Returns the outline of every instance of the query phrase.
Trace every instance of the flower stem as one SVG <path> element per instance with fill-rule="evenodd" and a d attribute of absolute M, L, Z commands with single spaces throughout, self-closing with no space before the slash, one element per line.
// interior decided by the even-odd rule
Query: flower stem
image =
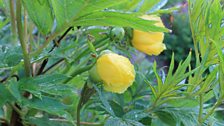
<path fill-rule="evenodd" d="M 10 0 L 10 12 L 11 26 L 13 40 L 15 43 L 16 39 L 16 21 L 14 7 L 15 7 L 14 3 L 15 4 L 14 0 Z"/>
<path fill-rule="evenodd" d="M 21 11 L 22 6 L 21 5 L 21 0 L 17 0 L 16 5 L 16 14 L 17 26 L 19 38 L 22 49 L 24 61 L 25 72 L 26 76 L 28 76 L 29 78 L 30 74 L 30 65 L 29 56 L 26 48 L 27 48 L 26 42 L 24 38 L 25 38 L 24 33 L 24 31 L 22 27 Z"/>
<path fill-rule="evenodd" d="M 80 124 L 80 113 L 81 109 L 83 106 L 90 98 L 95 92 L 95 89 L 93 88 L 88 87 L 88 86 L 87 82 L 86 82 L 81 92 L 81 96 L 79 100 L 79 102 L 77 108 L 76 114 L 77 116 L 76 115 L 77 122 L 77 126 L 80 126 L 81 122 Z"/>
<path fill-rule="evenodd" d="M 69 81 L 79 74 L 80 74 L 89 70 L 93 67 L 94 63 L 87 66 L 83 67 L 82 67 L 76 70 L 72 73 L 71 78 L 68 78 L 66 81 L 65 79 L 64 83 L 70 82 Z"/>

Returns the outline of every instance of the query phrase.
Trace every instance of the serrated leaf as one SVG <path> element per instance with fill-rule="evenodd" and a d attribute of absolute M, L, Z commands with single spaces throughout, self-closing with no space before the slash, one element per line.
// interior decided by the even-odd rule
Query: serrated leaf
<path fill-rule="evenodd" d="M 93 85 L 95 89 L 99 96 L 101 103 L 102 101 L 103 106 L 102 107 L 111 115 L 115 117 L 115 114 L 112 108 L 105 97 L 96 85 Z"/>
<path fill-rule="evenodd" d="M 19 81 L 19 86 L 20 90 L 22 90 L 27 91 L 31 93 L 37 97 L 41 98 L 43 92 L 44 93 L 52 95 L 57 95 L 61 96 L 63 95 L 70 94 L 72 92 L 72 88 L 71 87 L 67 85 L 63 85 L 61 84 L 63 80 L 67 79 L 68 77 L 62 74 L 53 74 L 51 75 L 43 75 L 35 77 L 30 78 L 26 78 Z"/>
<path fill-rule="evenodd" d="M 56 116 L 62 117 L 70 121 L 71 123 L 72 121 L 72 117 L 69 113 L 65 111 L 65 110 L 69 107 L 63 104 L 59 101 L 55 99 L 48 97 L 42 96 L 42 99 L 36 98 L 30 99 L 32 100 L 24 99 L 22 100 L 22 104 L 27 107 L 36 109 L 47 112 L 48 113 L 54 115 L 58 115 Z"/>

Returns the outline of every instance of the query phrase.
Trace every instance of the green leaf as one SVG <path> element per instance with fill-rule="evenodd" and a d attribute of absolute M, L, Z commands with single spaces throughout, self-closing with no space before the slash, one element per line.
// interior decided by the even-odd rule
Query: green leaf
<path fill-rule="evenodd" d="M 175 119 L 170 113 L 163 111 L 158 111 L 155 113 L 159 118 L 159 119 L 163 121 L 165 123 L 171 126 L 175 126 L 177 124 Z"/>
<path fill-rule="evenodd" d="M 71 87 L 67 85 L 63 85 L 61 84 L 63 80 L 67 79 L 68 77 L 62 74 L 54 74 L 50 75 L 43 75 L 35 77 L 30 78 L 26 78 L 19 81 L 19 86 L 20 90 L 22 90 L 27 91 L 31 93 L 37 97 L 41 98 L 42 94 L 43 93 L 44 93 L 57 96 L 66 96 L 66 94 L 71 94 L 72 90 L 72 88 Z"/>
<path fill-rule="evenodd" d="M 7 102 L 12 102 L 16 100 L 13 96 L 8 90 L 5 86 L 0 83 L 0 107 L 1 107 Z"/>
<path fill-rule="evenodd" d="M 177 124 L 181 124 L 184 126 L 192 125 L 190 126 L 196 125 L 198 124 L 197 120 L 197 116 L 194 109 L 180 108 L 176 108 L 169 107 L 165 108 L 161 108 L 160 110 L 155 113 L 158 117 L 158 118 L 153 119 L 153 126 L 161 125 L 158 123 L 160 122 L 162 126 L 175 126 Z"/>
<path fill-rule="evenodd" d="M 122 117 L 125 119 L 133 120 L 138 121 L 146 117 L 148 117 L 148 114 L 146 113 L 142 110 L 132 110 L 128 112 Z"/>
<path fill-rule="evenodd" d="M 22 105 L 30 108 L 36 109 L 47 112 L 48 113 L 54 115 L 58 115 L 56 116 L 62 117 L 66 119 L 71 122 L 73 121 L 71 120 L 73 120 L 71 116 L 68 112 L 64 111 L 69 107 L 63 104 L 59 101 L 55 99 L 48 97 L 42 96 L 42 99 L 36 98 L 30 99 L 32 100 L 24 99 L 22 101 Z"/>
<path fill-rule="evenodd" d="M 152 7 L 149 12 L 151 13 L 156 11 L 160 9 L 164 6 L 165 6 L 168 1 L 169 0 L 157 0 L 156 2 L 158 3 Z M 149 1 L 150 1 L 151 0 L 149 0 Z"/>
<path fill-rule="evenodd" d="M 110 100 L 109 103 L 114 112 L 114 114 L 118 117 L 122 117 L 124 114 L 125 113 L 122 107 L 122 106 L 119 105 L 119 104 L 112 100 Z"/>
<path fill-rule="evenodd" d="M 30 117 L 26 120 L 29 120 L 27 121 L 37 126 L 73 126 L 71 123 L 58 121 L 54 120 L 51 120 L 50 117 L 46 116 L 42 117 L 44 118 L 39 118 L 35 117 L 37 118 L 34 117 Z"/>
<path fill-rule="evenodd" d="M 127 0 L 121 0 L 123 1 L 117 0 L 112 0 L 114 1 L 108 0 L 78 0 L 80 1 L 74 0 L 51 0 L 52 5 L 56 19 L 57 23 L 57 30 L 61 30 L 64 26 L 67 26 L 67 24 L 71 24 L 72 21 L 84 15 L 94 13 L 95 11 L 99 11 L 124 2 Z M 75 25 L 77 26 L 76 23 Z"/>
<path fill-rule="evenodd" d="M 116 26 L 125 27 L 129 27 L 140 30 L 144 31 L 159 32 L 166 32 L 169 31 L 165 28 L 158 27 L 154 25 L 157 22 L 153 21 L 145 20 L 138 17 L 139 16 L 133 13 L 132 14 L 128 13 L 117 12 L 109 11 L 100 11 L 98 12 L 92 13 L 79 18 L 75 19 L 72 23 L 77 26 L 90 26 L 94 25 L 107 26 Z"/>
<path fill-rule="evenodd" d="M 118 118 L 109 118 L 104 125 L 105 126 L 128 126 L 125 121 L 122 120 Z"/>
<path fill-rule="evenodd" d="M 157 66 L 156 61 L 154 61 L 153 70 L 156 76 L 157 80 L 158 87 L 157 91 L 158 93 L 156 94 L 160 94 L 162 90 L 163 83 L 161 77 L 158 75 L 157 70 Z"/>
<path fill-rule="evenodd" d="M 102 103 L 104 108 L 110 115 L 115 116 L 115 114 L 112 108 L 105 97 L 106 96 L 102 94 L 102 93 L 96 85 L 93 85 L 95 89 L 96 90 L 98 95 L 99 95 L 100 100 Z"/>
<path fill-rule="evenodd" d="M 2 29 L 5 25 L 9 23 L 10 19 L 9 21 L 9 18 L 5 19 L 4 21 L 0 21 L 0 29 Z M 0 4 L 0 6 L 1 6 L 1 5 Z"/>
<path fill-rule="evenodd" d="M 187 108 L 192 107 L 192 108 L 198 106 L 199 104 L 199 102 L 195 99 L 184 97 L 179 97 L 181 98 L 177 98 L 169 99 L 169 101 L 167 103 L 171 105 L 173 106 L 171 107 L 183 107 Z"/>
<path fill-rule="evenodd" d="M 104 125 L 105 126 L 145 126 L 139 122 L 131 120 L 127 120 L 129 119 L 125 120 L 118 118 L 109 118 Z"/>
<path fill-rule="evenodd" d="M 158 95 L 155 88 L 151 85 L 153 84 L 149 84 L 151 83 L 147 80 L 145 80 L 146 84 L 148 84 L 154 96 L 155 97 L 159 96 Z"/>
<path fill-rule="evenodd" d="M 48 0 L 36 0 L 32 1 L 28 0 L 23 0 L 23 4 L 25 7 L 29 15 L 29 16 L 38 28 L 38 30 L 44 34 L 46 34 L 50 32 L 53 25 L 53 16 L 51 11 L 51 7 Z"/>
<path fill-rule="evenodd" d="M 9 47 L 5 46 L 0 46 L 0 68 L 8 67 L 12 67 L 15 66 L 20 63 L 23 57 L 22 53 L 21 48 L 20 46 Z"/>
<path fill-rule="evenodd" d="M 72 0 L 51 0 L 52 6 L 55 16 L 57 24 L 57 30 L 61 29 L 64 25 L 70 22 L 72 18 L 78 14 L 82 9 L 84 2 L 84 0 L 78 0 L 80 1 Z"/>
<path fill-rule="evenodd" d="M 8 90 L 14 97 L 15 98 L 20 102 L 21 102 L 22 98 L 21 94 L 19 90 L 19 86 L 18 83 L 10 81 L 7 85 L 6 87 Z"/>

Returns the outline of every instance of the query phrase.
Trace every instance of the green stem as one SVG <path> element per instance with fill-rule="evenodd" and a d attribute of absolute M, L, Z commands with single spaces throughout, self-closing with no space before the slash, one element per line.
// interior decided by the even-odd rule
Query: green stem
<path fill-rule="evenodd" d="M 26 76 L 30 76 L 30 64 L 29 57 L 26 47 L 27 49 L 27 47 L 24 37 L 24 31 L 22 27 L 21 11 L 22 6 L 21 5 L 21 0 L 17 0 L 16 5 L 16 14 L 17 26 L 19 38 L 22 49 L 23 54 L 24 58 L 24 64 Z"/>
<path fill-rule="evenodd" d="M 158 98 L 157 96 L 152 106 L 145 111 L 147 112 L 151 112 L 151 110 L 152 110 L 156 107 L 159 100 L 162 95 L 162 92 L 159 96 L 158 94 Z"/>
<path fill-rule="evenodd" d="M 61 29 L 55 32 L 48 37 L 47 36 L 45 43 L 44 41 L 43 45 L 40 46 L 36 51 L 31 54 L 31 56 L 35 56 L 41 53 L 45 47 L 47 47 L 48 44 L 60 34 L 66 29 L 70 27 L 71 26 L 73 25 L 70 24 L 65 24 Z"/>
<path fill-rule="evenodd" d="M 77 126 L 80 126 L 80 113 L 81 109 L 82 105 L 81 107 L 82 101 L 82 95 L 81 97 L 78 104 L 77 109 L 77 116 L 76 114 L 77 118 L 76 117 L 77 120 Z"/>
<path fill-rule="evenodd" d="M 26 28 L 28 28 L 27 24 L 28 25 L 27 12 L 24 8 L 24 41 L 27 42 L 28 42 L 28 29 Z"/>
<path fill-rule="evenodd" d="M 201 126 L 203 122 L 202 120 L 203 110 L 203 94 L 200 94 L 199 97 L 199 101 L 200 105 L 199 108 L 199 112 L 198 121 Z"/>
<path fill-rule="evenodd" d="M 69 64 L 71 65 L 67 67 L 63 73 L 67 73 L 70 69 L 72 65 L 73 64 L 81 58 L 87 54 L 91 52 L 90 51 L 88 48 L 88 46 L 85 48 L 81 48 L 83 51 L 74 58 L 74 60 Z M 100 48 L 104 45 L 108 43 L 106 42 L 110 39 L 108 37 L 104 37 L 106 38 L 103 38 L 100 40 L 96 42 L 94 42 L 94 45 L 96 49 L 99 48 Z"/>
<path fill-rule="evenodd" d="M 76 76 L 91 69 L 92 68 L 94 64 L 92 64 L 84 67 L 82 67 L 76 70 L 72 73 L 71 78 L 69 78 L 63 82 L 66 83 L 68 82 Z"/>
<path fill-rule="evenodd" d="M 77 116 L 76 115 L 77 122 L 77 126 L 80 126 L 81 122 L 80 124 L 80 113 L 81 109 L 85 103 L 89 100 L 91 96 L 95 93 L 95 89 L 93 88 L 88 87 L 87 81 L 84 85 L 84 87 L 83 87 L 81 92 L 81 96 L 79 100 L 79 102 L 77 108 L 77 112 L 76 110 L 77 114 L 76 112 Z"/>
<path fill-rule="evenodd" d="M 10 0 L 10 13 L 11 25 L 12 35 L 14 40 L 16 41 L 16 21 L 14 7 L 15 7 L 14 3 L 15 4 L 14 0 Z"/>
<path fill-rule="evenodd" d="M 102 46 L 106 44 L 109 39 L 107 36 L 106 38 L 104 38 L 100 40 L 97 42 L 96 43 L 95 45 L 94 45 L 96 49 L 101 47 Z M 84 56 L 85 55 L 90 52 L 90 50 L 88 46 L 85 50 L 84 48 L 84 51 L 75 58 L 75 60 L 70 64 L 72 64 L 77 60 Z"/>

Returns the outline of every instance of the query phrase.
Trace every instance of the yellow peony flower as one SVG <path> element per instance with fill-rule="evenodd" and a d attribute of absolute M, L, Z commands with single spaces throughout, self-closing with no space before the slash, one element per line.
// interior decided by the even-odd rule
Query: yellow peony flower
<path fill-rule="evenodd" d="M 134 67 L 129 60 L 129 59 L 123 56 L 113 53 L 110 52 L 110 53 L 103 54 L 97 61 L 96 66 L 97 73 L 104 83 L 104 89 L 111 92 L 118 93 L 122 93 L 130 86 L 131 86 L 135 78 L 135 72 Z"/>
<path fill-rule="evenodd" d="M 140 51 L 145 53 L 149 55 L 159 55 L 162 51 L 166 49 L 165 43 L 164 45 L 163 43 L 164 37 L 164 33 L 162 32 L 145 32 L 138 30 L 133 30 L 133 36 L 132 43 L 134 47 Z M 160 18 L 160 17 L 152 15 L 151 16 L 145 15 L 140 18 L 142 18 L 146 20 L 151 20 L 156 21 L 158 22 L 154 24 L 159 27 L 164 27 L 164 26 Z"/>

